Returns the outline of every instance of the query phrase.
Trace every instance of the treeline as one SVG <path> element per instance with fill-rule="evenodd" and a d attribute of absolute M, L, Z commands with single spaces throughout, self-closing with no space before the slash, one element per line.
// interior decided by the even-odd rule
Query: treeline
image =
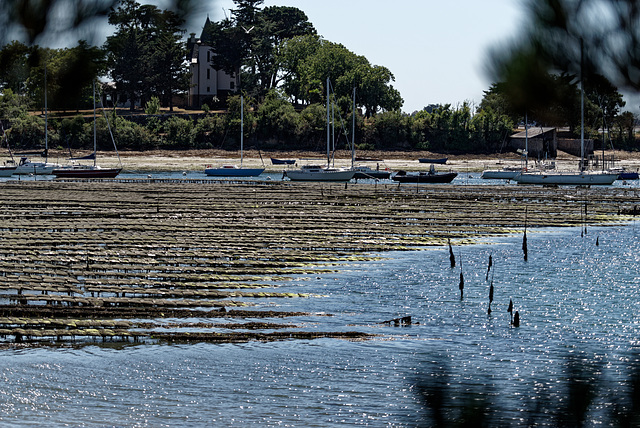
<path fill-rule="evenodd" d="M 433 106 L 411 115 L 397 111 L 386 111 L 367 118 L 360 110 L 356 111 L 355 141 L 357 150 L 425 150 L 450 153 L 493 153 L 509 150 L 506 144 L 515 127 L 515 122 L 508 115 L 496 113 L 493 108 L 485 106 L 474 113 L 470 105 L 464 103 L 459 106 Z M 240 141 L 240 96 L 229 97 L 229 109 L 226 113 L 174 114 L 118 115 L 116 110 L 108 109 L 107 113 L 118 148 L 122 150 L 175 150 L 208 149 L 239 150 Z M 309 150 L 324 151 L 326 146 L 326 107 L 322 104 L 315 103 L 297 110 L 284 95 L 273 90 L 261 104 L 254 99 L 244 99 L 244 147 L 265 150 Z M 44 115 L 32 115 L 20 103 L 21 98 L 8 91 L 0 99 L 0 115 L 5 118 L 2 122 L 5 133 L 5 143 L 13 150 L 30 149 L 43 146 L 45 127 Z M 48 117 L 48 147 L 66 150 L 91 149 L 93 142 L 93 126 L 91 114 L 64 118 Z M 616 149 L 638 150 L 634 129 L 635 122 L 632 113 L 618 115 L 607 134 Z M 350 148 L 352 110 L 337 109 L 335 124 L 336 148 L 341 149 Z M 99 111 L 97 121 L 97 140 L 99 150 L 111 150 L 113 147 L 104 115 Z M 587 128 L 586 138 L 596 139 L 598 148 L 602 137 L 596 128 Z"/>
<path fill-rule="evenodd" d="M 473 115 L 469 104 L 456 107 L 447 105 L 409 115 L 398 111 L 383 112 L 369 117 L 356 110 L 355 142 L 357 150 L 427 150 L 453 152 L 490 152 L 500 150 L 505 140 L 513 131 L 513 122 L 505 115 L 497 115 L 489 109 Z M 229 98 L 229 109 L 227 113 L 209 113 L 187 115 L 151 114 L 135 116 L 122 116 L 110 108 L 107 113 L 118 148 L 124 150 L 174 149 L 178 150 L 201 149 L 239 150 L 241 113 L 239 95 Z M 253 99 L 244 100 L 244 129 L 245 147 L 269 150 L 324 150 L 326 146 L 326 106 L 316 103 L 297 110 L 285 97 L 273 90 L 260 105 Z M 0 98 L 0 115 L 11 118 L 4 121 L 6 143 L 14 150 L 38 147 L 44 142 L 45 123 L 43 115 L 31 115 L 20 103 L 20 98 L 9 91 Z M 93 124 L 91 115 L 78 115 L 70 118 L 48 117 L 48 139 L 50 148 L 65 149 L 89 149 L 93 140 Z M 352 110 L 338 110 L 334 124 L 337 148 L 350 148 L 352 123 Z M 99 150 L 112 150 L 112 144 L 105 118 L 99 111 L 97 121 L 97 140 Z"/>

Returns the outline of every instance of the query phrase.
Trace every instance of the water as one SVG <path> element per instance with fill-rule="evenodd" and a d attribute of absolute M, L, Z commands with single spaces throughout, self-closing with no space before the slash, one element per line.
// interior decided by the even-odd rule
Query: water
<path fill-rule="evenodd" d="M 457 268 L 450 269 L 448 249 L 384 253 L 379 260 L 344 264 L 329 274 L 305 275 L 298 280 L 283 283 L 278 290 L 317 294 L 315 298 L 260 300 L 261 308 L 310 312 L 314 315 L 274 322 L 293 323 L 305 330 L 332 331 L 361 331 L 380 335 L 377 339 L 361 342 L 328 339 L 266 343 L 224 344 L 79 346 L 75 347 L 0 350 L 0 425 L 21 426 L 44 424 L 51 426 L 232 426 L 265 425 L 319 427 L 350 425 L 383 426 L 415 426 L 423 422 L 423 404 L 417 393 L 417 385 L 441 370 L 449 374 L 452 388 L 479 389 L 500 403 L 501 426 L 525 424 L 520 409 L 526 409 L 542 397 L 561 397 L 568 355 L 597 363 L 612 386 L 626 376 L 626 362 L 637 348 L 640 304 L 639 231 L 635 224 L 588 228 L 584 238 L 578 228 L 528 231 L 529 261 L 523 260 L 520 236 L 506 237 L 455 249 Z M 487 315 L 489 282 L 485 281 L 489 254 L 494 259 L 491 274 L 495 288 L 492 316 Z M 408 327 L 383 326 L 382 321 L 411 314 L 414 324 Z M 521 316 L 521 328 L 511 328 L 507 307 L 510 299 Z M 460 301 L 459 285 L 460 263 L 465 277 L 464 300 Z M 601 397 L 598 408 L 607 407 Z M 334 316 L 320 316 L 323 311 Z"/>
<path fill-rule="evenodd" d="M 149 178 L 164 179 L 177 179 L 229 181 L 247 180 L 262 181 L 289 181 L 289 179 L 283 179 L 283 172 L 266 172 L 257 177 L 242 177 L 238 178 L 228 177 L 210 177 L 205 175 L 203 171 L 167 171 L 157 172 L 125 170 L 117 176 L 120 179 L 145 179 Z M 454 185 L 493 185 L 518 186 L 517 183 L 505 180 L 487 180 L 481 178 L 481 173 L 477 172 L 462 172 L 449 184 Z M 4 181 L 13 180 L 31 181 L 36 180 L 52 180 L 56 177 L 50 176 L 14 176 L 10 177 L 0 177 L 0 182 Z M 611 187 L 638 187 L 640 184 L 639 180 L 632 180 L 626 181 L 616 180 Z M 390 179 L 377 181 L 380 184 L 397 185 L 398 183 Z M 422 189 L 430 184 L 403 184 L 403 186 L 418 186 Z M 358 180 L 359 183 L 365 183 L 374 184 L 375 180 L 368 179 Z M 442 171 L 449 170 L 443 168 Z"/>

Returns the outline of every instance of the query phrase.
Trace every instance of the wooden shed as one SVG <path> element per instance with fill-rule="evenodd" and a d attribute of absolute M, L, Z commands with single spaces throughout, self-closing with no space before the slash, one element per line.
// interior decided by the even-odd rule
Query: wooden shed
<path fill-rule="evenodd" d="M 510 146 L 514 151 L 523 150 L 528 147 L 528 154 L 529 158 L 545 159 L 546 158 L 556 158 L 558 148 L 557 129 L 552 127 L 533 127 L 525 131 L 518 132 L 510 137 Z"/>

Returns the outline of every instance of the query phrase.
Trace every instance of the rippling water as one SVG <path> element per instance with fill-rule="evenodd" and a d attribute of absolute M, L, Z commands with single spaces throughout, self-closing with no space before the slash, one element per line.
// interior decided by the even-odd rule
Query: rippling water
<path fill-rule="evenodd" d="M 0 351 L 0 424 L 13 426 L 43 424 L 51 426 L 230 426 L 265 425 L 321 427 L 349 424 L 376 426 L 414 426 L 421 421 L 423 406 L 416 392 L 416 383 L 429 378 L 434 367 L 448 371 L 452 383 L 467 388 L 483 388 L 500 401 L 506 423 L 517 425 L 523 422 L 519 409 L 529 407 L 539 393 L 560 394 L 568 354 L 600 363 L 605 377 L 617 381 L 625 377 L 626 361 L 637 347 L 640 302 L 639 231 L 636 224 L 589 228 L 583 238 L 580 228 L 528 231 L 529 260 L 523 261 L 520 235 L 455 248 L 457 267 L 450 269 L 448 249 L 385 253 L 380 260 L 339 265 L 334 273 L 305 276 L 282 284 L 278 290 L 314 293 L 322 297 L 303 299 L 276 299 L 265 301 L 263 308 L 312 312 L 316 315 L 284 320 L 308 330 L 355 330 L 380 334 L 380 338 L 360 343 L 328 339 L 267 343 L 168 345 L 86 346 L 75 348 L 44 348 Z M 486 279 L 489 254 L 494 259 L 490 277 L 496 287 L 491 317 L 487 315 L 489 284 Z M 414 324 L 409 327 L 381 326 L 380 321 L 411 314 Z M 507 306 L 511 298 L 522 319 L 520 328 L 511 327 Z M 460 301 L 459 285 L 460 265 L 465 278 L 464 300 Z M 322 310 L 334 316 L 319 316 Z"/>

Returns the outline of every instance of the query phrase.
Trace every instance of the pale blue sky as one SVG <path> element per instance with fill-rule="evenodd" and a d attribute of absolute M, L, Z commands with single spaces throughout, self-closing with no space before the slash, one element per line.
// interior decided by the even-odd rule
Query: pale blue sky
<path fill-rule="evenodd" d="M 477 105 L 492 82 L 486 74 L 487 49 L 505 42 L 516 36 L 518 27 L 522 25 L 524 10 L 521 0 L 397 0 L 393 1 L 373 0 L 266 0 L 262 6 L 294 6 L 304 11 L 320 35 L 330 41 L 340 43 L 356 54 L 365 56 L 372 64 L 386 66 L 395 76 L 394 87 L 399 90 L 404 100 L 403 111 L 410 113 L 431 104 L 448 104 L 457 105 L 469 100 Z M 235 7 L 231 0 L 209 0 L 209 19 L 216 21 L 224 18 L 223 7 L 228 12 Z M 201 26 L 187 31 L 200 34 Z"/>
<path fill-rule="evenodd" d="M 525 11 L 521 0 L 397 0 L 393 1 L 375 0 L 266 0 L 262 6 L 292 6 L 303 10 L 320 35 L 329 41 L 340 43 L 356 54 L 365 56 L 372 64 L 388 67 L 395 76 L 394 87 L 399 90 L 404 101 L 402 110 L 408 113 L 421 109 L 429 104 L 447 104 L 458 105 L 468 101 L 477 106 L 492 82 L 486 73 L 488 49 L 507 42 L 517 35 L 518 28 L 522 25 Z M 232 0 L 199 0 L 192 3 L 194 10 L 186 32 L 200 34 L 207 15 L 215 22 L 224 18 L 223 8 L 229 13 L 235 6 Z M 75 36 L 99 45 L 114 28 L 101 22 L 96 25 L 90 25 Z M 69 38 L 63 35 L 38 41 L 42 45 L 56 47 L 67 45 Z M 138 0 L 138 2 L 155 4 L 162 8 L 167 6 L 166 0 Z"/>

